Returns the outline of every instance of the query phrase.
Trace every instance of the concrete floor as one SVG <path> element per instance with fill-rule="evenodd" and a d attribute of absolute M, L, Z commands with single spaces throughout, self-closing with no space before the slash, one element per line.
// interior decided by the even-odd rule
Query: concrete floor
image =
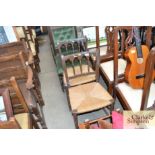
<path fill-rule="evenodd" d="M 62 91 L 58 77 L 54 61 L 52 56 L 49 39 L 47 35 L 43 35 L 45 36 L 41 36 L 42 42 L 39 47 L 40 51 L 39 55 L 40 59 L 40 61 L 41 73 L 39 73 L 39 77 L 41 82 L 41 89 L 43 97 L 45 102 L 44 111 L 45 118 L 47 125 L 48 128 L 55 129 L 73 129 L 75 128 L 72 115 L 68 107 L 68 103 L 66 98 L 66 94 Z M 101 111 L 93 112 L 88 114 L 80 115 L 79 118 L 79 122 L 83 122 L 86 119 L 94 119 L 104 115 L 107 112 L 103 112 L 103 110 L 99 110 Z M 122 108 L 118 100 L 115 104 L 117 108 Z M 101 80 L 100 80 L 104 87 L 106 87 L 103 81 Z"/>

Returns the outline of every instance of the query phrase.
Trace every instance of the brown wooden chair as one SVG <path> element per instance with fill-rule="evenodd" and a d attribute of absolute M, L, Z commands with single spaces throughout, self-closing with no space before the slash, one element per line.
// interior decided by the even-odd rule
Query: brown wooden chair
<path fill-rule="evenodd" d="M 45 124 L 43 110 L 44 101 L 43 100 L 40 89 L 35 85 L 37 85 L 34 81 L 32 69 L 28 66 L 26 66 L 23 55 L 23 52 L 20 52 L 20 53 L 13 55 L 0 57 L 0 79 L 1 81 L 5 80 L 9 80 L 11 76 L 15 76 L 18 81 L 20 87 L 22 91 L 22 93 L 25 97 L 28 103 L 33 106 L 34 110 L 39 117 L 40 117 L 39 111 L 41 111 L 42 120 L 44 121 L 43 124 Z"/>
<path fill-rule="evenodd" d="M 29 65 L 26 65 L 26 60 L 25 62 L 23 52 L 20 52 L 17 54 L 6 56 L 4 56 L 0 57 L 0 71 L 1 77 L 0 75 L 0 80 L 6 79 L 10 79 L 11 76 L 16 76 L 14 77 L 18 80 L 25 80 L 27 88 L 28 89 L 34 92 L 34 95 L 37 102 L 42 106 L 44 105 L 44 102 L 42 96 L 41 91 L 39 87 L 38 80 L 36 80 L 35 76 L 33 71 Z"/>
<path fill-rule="evenodd" d="M 0 89 L 0 98 L 1 96 L 0 105 L 0 129 L 31 129 L 32 127 L 32 121 L 30 115 L 27 110 L 25 107 L 25 111 L 24 113 L 16 114 L 14 115 L 13 113 L 12 106 L 10 98 L 9 90 L 7 89 Z"/>
<path fill-rule="evenodd" d="M 74 53 L 79 53 L 83 51 L 86 51 L 87 49 L 87 39 L 85 38 L 80 38 L 72 40 L 68 41 L 62 42 L 59 43 L 58 48 L 59 53 L 57 54 L 59 54 L 56 60 L 56 64 L 61 85 L 62 85 L 62 86 L 63 91 L 66 86 L 66 79 L 63 69 L 62 63 L 61 56 L 66 55 L 70 55 Z M 88 78 L 86 77 L 82 79 L 78 78 L 75 80 L 70 83 L 72 83 L 71 85 L 73 86 L 78 84 L 78 82 L 83 83 L 89 82 L 93 78 L 95 81 L 95 77 L 92 76 L 90 79 L 90 75 Z M 73 75 L 73 74 L 71 66 L 72 65 L 74 64 L 67 64 L 67 69 L 68 75 L 69 77 Z M 75 72 L 79 73 L 80 71 L 78 67 L 75 67 Z M 85 65 L 83 70 L 87 71 L 87 66 Z M 83 63 L 85 63 L 84 61 Z"/>
<path fill-rule="evenodd" d="M 100 42 L 100 37 L 99 26 L 96 26 L 96 48 L 88 49 L 91 51 L 99 49 L 100 51 L 100 61 L 101 63 L 104 62 L 111 60 L 112 60 L 113 56 L 113 47 L 112 43 L 113 37 L 114 26 L 107 26 L 105 27 L 105 31 L 107 43 L 106 45 L 102 45 L 101 47 Z M 94 65 L 96 60 L 96 59 L 95 55 L 91 55 L 91 60 Z"/>
<path fill-rule="evenodd" d="M 39 79 L 38 74 L 36 71 L 33 57 L 31 50 L 28 49 L 26 45 L 26 42 L 24 41 L 17 41 L 19 42 L 14 42 L 6 44 L 0 46 L 0 56 L 7 56 L 15 54 L 17 54 L 22 51 L 24 56 L 24 60 L 25 60 L 27 65 L 28 63 L 31 67 L 33 71 L 34 76 L 37 82 L 39 87 L 40 87 L 40 83 Z"/>
<path fill-rule="evenodd" d="M 131 29 L 131 27 L 125 27 L 121 26 L 119 30 L 117 35 L 118 47 L 118 82 L 123 82 L 124 80 L 124 73 L 126 68 L 127 62 L 124 58 L 124 52 L 127 50 L 128 46 L 127 47 L 128 36 L 125 35 L 128 35 L 130 33 Z M 112 59 L 105 62 L 102 62 L 100 65 L 100 73 L 102 77 L 106 84 L 107 84 L 109 93 L 113 94 L 111 93 L 113 92 L 114 76 L 114 38 L 112 41 L 111 47 L 112 45 L 112 52 L 111 52 L 113 56 L 111 57 Z M 148 42 L 148 41 L 151 36 L 150 31 L 151 33 L 151 27 L 147 27 L 146 36 L 146 42 Z M 113 39 L 114 37 L 114 31 L 113 33 Z"/>
<path fill-rule="evenodd" d="M 113 107 L 113 103 L 114 101 L 112 97 L 101 85 L 98 81 L 99 71 L 99 53 L 98 51 L 96 52 L 97 56 L 96 67 L 95 71 L 91 70 L 90 53 L 89 51 L 84 51 L 86 52 L 82 52 L 69 55 L 62 55 L 62 62 L 66 79 L 66 84 L 67 96 L 69 104 L 74 120 L 76 128 L 78 128 L 78 115 L 84 114 L 87 113 L 101 109 L 109 108 L 112 109 Z M 67 70 L 66 62 L 67 62 L 70 61 L 73 65 L 72 64 L 73 69 L 72 72 L 73 72 L 72 76 L 69 76 Z M 82 78 L 83 79 L 87 78 L 88 76 L 93 77 L 95 76 L 95 80 L 94 78 L 88 82 L 84 84 L 80 82 Z M 79 68 L 80 72 L 76 73 L 75 66 L 77 66 L 77 60 L 79 63 Z M 72 87 L 73 80 L 76 84 Z M 82 61 L 86 62 L 86 64 L 83 64 Z M 75 79 L 79 78 L 77 81 Z M 87 65 L 87 68 L 84 66 Z"/>
<path fill-rule="evenodd" d="M 1 80 L 0 83 L 0 88 L 8 88 L 10 92 L 11 101 L 13 106 L 13 113 L 15 114 L 19 114 L 24 112 L 29 113 L 31 114 L 33 123 L 36 129 L 37 128 L 47 128 L 43 117 L 41 114 L 39 109 L 37 103 L 36 103 L 34 98 L 30 91 L 27 90 L 25 84 L 18 81 L 18 83 L 15 78 L 16 77 L 11 77 L 10 80 Z"/>
<path fill-rule="evenodd" d="M 114 35 L 114 94 L 119 100 L 121 104 L 125 110 L 139 111 L 140 109 L 143 110 L 150 107 L 154 104 L 155 96 L 154 94 L 155 90 L 155 84 L 151 82 L 152 78 L 152 75 L 151 77 L 152 72 L 151 70 L 150 72 L 150 66 L 152 69 L 152 64 L 154 63 L 155 59 L 155 49 L 153 48 L 150 52 L 150 54 L 148 58 L 146 67 L 145 76 L 144 88 L 142 89 L 135 89 L 131 88 L 128 83 L 125 82 L 119 83 L 118 70 L 118 32 L 122 27 L 117 27 L 115 30 Z M 146 39 L 146 44 L 149 48 L 150 46 L 151 41 L 150 39 Z M 124 28 L 128 29 L 131 27 L 123 27 Z M 148 36 L 150 36 L 149 34 Z M 148 82 L 149 80 L 149 84 Z M 150 90 L 149 88 L 150 86 Z M 148 99 L 148 103 L 147 101 Z M 151 78 L 151 81 L 150 79 Z"/>

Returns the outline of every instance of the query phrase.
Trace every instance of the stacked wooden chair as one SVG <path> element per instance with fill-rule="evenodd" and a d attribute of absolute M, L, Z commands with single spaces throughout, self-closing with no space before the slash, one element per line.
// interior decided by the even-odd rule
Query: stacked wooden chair
<path fill-rule="evenodd" d="M 83 51 L 76 53 L 74 53 L 69 55 L 65 55 L 62 53 L 60 53 L 65 76 L 66 86 L 67 99 L 68 99 L 69 106 L 73 116 L 76 128 L 79 128 L 78 117 L 78 115 L 88 113 L 102 109 L 107 109 L 105 108 L 112 110 L 114 101 L 112 97 L 101 85 L 98 81 L 99 77 L 99 51 L 93 51 L 97 53 L 96 58 L 97 58 L 95 70 L 93 70 L 90 60 L 90 55 L 91 57 L 92 52 L 89 52 L 89 50 L 85 50 L 87 51 Z M 71 64 L 70 66 L 67 64 Z"/>
<path fill-rule="evenodd" d="M 14 114 L 12 106 L 12 103 L 10 99 L 10 94 L 8 89 L 1 89 L 0 87 L 0 98 L 1 96 L 0 105 L 0 129 L 29 129 L 33 128 L 32 121 L 31 117 L 28 111 L 27 106 L 24 106 L 24 108 L 23 112 L 16 114 Z"/>
<path fill-rule="evenodd" d="M 111 35 L 112 38 L 110 39 L 111 44 L 109 44 L 111 47 L 110 46 L 111 52 L 110 51 L 111 55 L 109 60 L 109 56 L 107 56 L 108 58 L 107 60 L 105 55 L 104 59 L 102 59 L 100 66 L 100 73 L 103 79 L 107 85 L 109 93 L 113 93 L 114 77 L 114 28 Z M 124 81 L 124 73 L 126 68 L 127 62 L 124 57 L 124 54 L 127 49 L 126 46 L 128 39 L 128 34 L 132 33 L 131 32 L 131 29 L 128 29 L 124 30 L 120 28 L 120 31 L 119 29 L 117 37 L 118 45 L 118 54 L 118 82 L 120 82 Z M 147 42 L 150 35 L 151 29 L 151 27 L 147 27 L 146 32 L 145 42 Z"/>
<path fill-rule="evenodd" d="M 155 54 L 154 48 L 151 50 L 149 55 L 147 59 L 145 71 L 144 76 L 145 74 L 144 83 L 144 87 L 140 89 L 135 89 L 130 86 L 125 80 L 121 82 L 119 82 L 118 65 L 118 53 L 119 49 L 118 40 L 118 36 L 119 30 L 131 30 L 131 27 L 116 27 L 114 31 L 114 94 L 119 100 L 124 109 L 127 110 L 137 111 L 146 109 L 153 106 L 155 98 L 154 94 L 155 88 L 155 84 L 153 83 L 153 79 L 151 75 L 152 75 L 154 66 L 155 59 L 154 58 L 154 52 Z M 151 27 L 147 27 L 146 35 L 145 40 L 145 44 L 150 50 L 151 40 Z"/>
<path fill-rule="evenodd" d="M 61 42 L 58 44 L 58 53 L 56 57 L 57 57 L 56 62 L 57 65 L 56 65 L 58 69 L 57 68 L 59 78 L 62 88 L 63 91 L 66 85 L 66 79 L 65 77 L 63 68 L 62 63 L 61 57 L 62 53 L 64 55 L 69 55 L 74 53 L 78 53 L 82 51 L 85 51 L 87 48 L 87 39 L 85 38 L 80 38 L 71 40 L 67 41 Z M 69 74 L 69 76 L 72 75 L 72 70 Z M 70 71 L 70 68 L 68 68 L 68 71 Z M 70 63 L 69 66 L 67 67 L 70 67 Z"/>
<path fill-rule="evenodd" d="M 10 94 L 11 101 L 13 109 L 13 114 L 17 114 L 23 112 L 24 108 L 26 108 L 26 112 L 31 116 L 33 128 L 47 128 L 46 125 L 44 118 L 43 111 L 44 102 L 41 94 L 40 87 L 40 82 L 35 69 L 33 67 L 33 59 L 31 59 L 31 54 L 28 52 L 32 52 L 25 47 L 23 42 L 13 42 L 15 43 L 7 44 L 0 46 L 0 88 L 7 89 L 9 90 Z"/>
<path fill-rule="evenodd" d="M 36 71 L 39 73 L 40 72 L 40 68 L 39 63 L 40 62 L 38 54 L 39 54 L 39 49 L 38 40 L 36 35 L 35 30 L 33 27 L 27 26 L 16 26 L 16 30 L 19 37 L 21 41 L 25 41 L 26 43 L 27 48 L 31 50 L 33 55 L 34 62 Z"/>

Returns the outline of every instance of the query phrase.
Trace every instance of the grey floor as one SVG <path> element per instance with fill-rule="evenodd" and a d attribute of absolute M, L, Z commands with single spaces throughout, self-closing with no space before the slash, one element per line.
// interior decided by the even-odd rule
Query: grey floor
<path fill-rule="evenodd" d="M 45 102 L 44 111 L 45 118 L 47 125 L 48 128 L 55 129 L 73 129 L 75 128 L 72 115 L 70 111 L 69 110 L 66 95 L 61 89 L 58 77 L 56 70 L 55 64 L 53 59 L 51 50 L 48 36 L 46 35 L 45 35 L 41 37 L 42 41 L 41 41 L 39 49 L 40 49 L 39 58 L 40 56 L 40 61 L 41 73 L 39 73 L 39 77 L 41 82 L 41 89 L 43 97 Z M 86 119 L 94 119 L 104 115 L 107 112 L 103 112 L 103 109 L 99 111 L 79 116 L 79 122 L 83 122 Z M 118 100 L 115 104 L 116 108 L 122 108 Z M 106 87 L 102 79 L 100 80 L 104 87 Z"/>

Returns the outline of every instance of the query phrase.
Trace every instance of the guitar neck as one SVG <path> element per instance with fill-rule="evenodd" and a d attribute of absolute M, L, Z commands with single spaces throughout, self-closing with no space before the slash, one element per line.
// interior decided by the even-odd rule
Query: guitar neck
<path fill-rule="evenodd" d="M 143 58 L 142 50 L 141 45 L 141 41 L 139 28 L 135 27 L 134 26 L 133 30 L 134 28 L 135 40 L 137 52 L 137 57 L 139 58 Z"/>

